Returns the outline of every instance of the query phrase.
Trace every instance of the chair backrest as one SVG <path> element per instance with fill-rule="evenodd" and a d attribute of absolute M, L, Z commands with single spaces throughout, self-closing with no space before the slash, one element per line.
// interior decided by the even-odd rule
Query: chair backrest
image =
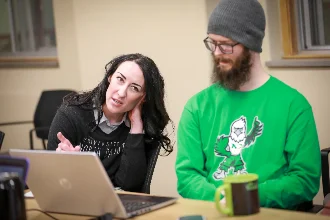
<path fill-rule="evenodd" d="M 159 144 L 157 147 L 154 147 L 146 148 L 147 169 L 147 173 L 145 181 L 143 186 L 141 190 L 142 193 L 145 193 L 150 194 L 150 186 L 154 170 L 158 157 L 161 147 Z"/>
<path fill-rule="evenodd" d="M 330 152 L 330 148 L 326 148 L 321 150 L 321 163 L 322 177 L 322 181 L 324 198 L 323 205 L 325 205 L 325 203 L 330 202 L 330 190 L 329 169 L 329 165 L 328 156 Z M 313 201 L 307 201 L 309 202 L 305 202 L 298 205 L 297 211 L 305 211 L 313 213 L 318 213 L 323 207 L 324 206 L 320 205 L 313 204 Z"/>
<path fill-rule="evenodd" d="M 326 148 L 321 150 L 321 159 L 322 177 L 323 193 L 325 198 L 328 194 L 330 194 L 330 186 L 329 171 L 330 173 L 329 166 L 329 158 L 330 148 Z"/>
<path fill-rule="evenodd" d="M 4 139 L 5 133 L 1 131 L 0 132 L 0 149 L 1 151 L 2 144 Z"/>
<path fill-rule="evenodd" d="M 36 128 L 47 128 L 48 126 L 48 129 L 44 129 L 36 130 L 36 136 L 42 139 L 48 139 L 49 128 L 55 115 L 58 108 L 59 108 L 63 101 L 64 96 L 76 91 L 70 90 L 46 90 L 48 91 L 43 91 L 41 95 L 34 114 L 34 118 L 33 120 L 35 129 Z"/>

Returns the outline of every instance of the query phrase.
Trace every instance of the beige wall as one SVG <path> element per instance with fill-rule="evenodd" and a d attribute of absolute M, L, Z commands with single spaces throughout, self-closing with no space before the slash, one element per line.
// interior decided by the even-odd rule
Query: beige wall
<path fill-rule="evenodd" d="M 96 3 L 86 0 L 55 0 L 54 5 L 60 65 L 59 69 L 0 69 L 0 102 L 2 106 L 0 110 L 0 122 L 18 119 L 28 119 L 32 118 L 36 102 L 42 89 L 51 88 L 71 88 L 87 90 L 93 88 L 104 75 L 104 65 L 115 56 L 124 53 L 138 52 L 150 56 L 158 65 L 165 78 L 167 95 L 166 103 L 170 115 L 177 126 L 184 104 L 189 97 L 209 85 L 209 77 L 211 69 L 211 62 L 209 54 L 205 49 L 202 41 L 206 35 L 207 16 L 217 1 L 213 0 L 169 0 L 165 1 L 141 0 L 137 3 L 132 0 L 113 1 L 107 0 L 100 0 Z M 326 84 L 330 82 L 330 78 L 327 74 L 329 70 L 313 69 L 266 69 L 268 72 L 300 90 L 309 100 L 313 106 L 322 147 L 330 146 L 330 139 L 327 133 L 329 126 L 329 106 L 325 100 L 329 90 Z M 152 193 L 164 195 L 177 195 L 176 188 L 176 178 L 174 168 L 176 149 L 169 157 L 160 157 L 156 167 L 151 189 Z M 12 129 L 8 127 L 4 129 L 7 133 L 3 148 L 15 147 L 28 148 L 27 130 L 30 126 L 25 126 L 20 129 Z M 280 42 L 274 42 L 272 27 L 278 28 L 279 24 L 276 17 L 272 20 L 273 26 L 268 26 L 262 56 L 263 62 L 277 56 L 273 49 L 280 47 Z M 267 8 L 266 0 L 261 1 L 268 12 L 271 8 Z M 321 201 L 319 196 L 317 202 Z"/>

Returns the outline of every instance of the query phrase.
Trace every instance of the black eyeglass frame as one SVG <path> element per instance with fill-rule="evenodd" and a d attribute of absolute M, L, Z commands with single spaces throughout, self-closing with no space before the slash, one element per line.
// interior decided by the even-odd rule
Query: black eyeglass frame
<path fill-rule="evenodd" d="M 214 52 L 216 49 L 218 47 L 222 53 L 227 54 L 232 54 L 234 50 L 234 46 L 239 45 L 237 44 L 241 44 L 238 42 L 234 44 L 227 44 L 219 43 L 214 41 L 208 37 L 206 37 L 203 41 L 206 47 L 209 51 Z M 231 46 L 231 52 L 228 52 L 226 51 L 221 47 L 222 45 Z M 214 50 L 210 50 L 212 49 L 208 46 L 208 42 L 213 43 L 215 45 Z"/>

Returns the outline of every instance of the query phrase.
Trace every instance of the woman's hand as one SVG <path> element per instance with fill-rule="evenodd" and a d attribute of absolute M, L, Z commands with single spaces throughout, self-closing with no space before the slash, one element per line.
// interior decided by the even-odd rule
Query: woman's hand
<path fill-rule="evenodd" d="M 56 150 L 57 152 L 68 151 L 74 151 L 79 152 L 80 150 L 80 146 L 73 147 L 73 146 L 69 140 L 65 138 L 63 134 L 60 132 L 57 133 L 57 138 L 61 141 L 58 145 L 57 149 Z"/>
<path fill-rule="evenodd" d="M 143 102 L 145 101 L 145 95 L 143 95 L 143 96 L 136 106 L 128 113 L 128 116 L 130 120 L 131 124 L 131 128 L 130 133 L 136 134 L 144 132 L 143 131 L 143 123 L 141 114 Z"/>

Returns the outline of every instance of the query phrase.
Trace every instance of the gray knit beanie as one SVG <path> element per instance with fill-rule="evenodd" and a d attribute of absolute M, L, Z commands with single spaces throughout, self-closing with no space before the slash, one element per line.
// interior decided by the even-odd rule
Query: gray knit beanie
<path fill-rule="evenodd" d="M 215 34 L 223 36 L 231 39 L 240 43 L 246 47 L 256 52 L 262 53 L 262 43 L 264 35 L 265 29 L 265 16 L 263 8 L 257 0 L 221 0 L 213 11 L 209 19 L 208 28 L 207 33 Z"/>

